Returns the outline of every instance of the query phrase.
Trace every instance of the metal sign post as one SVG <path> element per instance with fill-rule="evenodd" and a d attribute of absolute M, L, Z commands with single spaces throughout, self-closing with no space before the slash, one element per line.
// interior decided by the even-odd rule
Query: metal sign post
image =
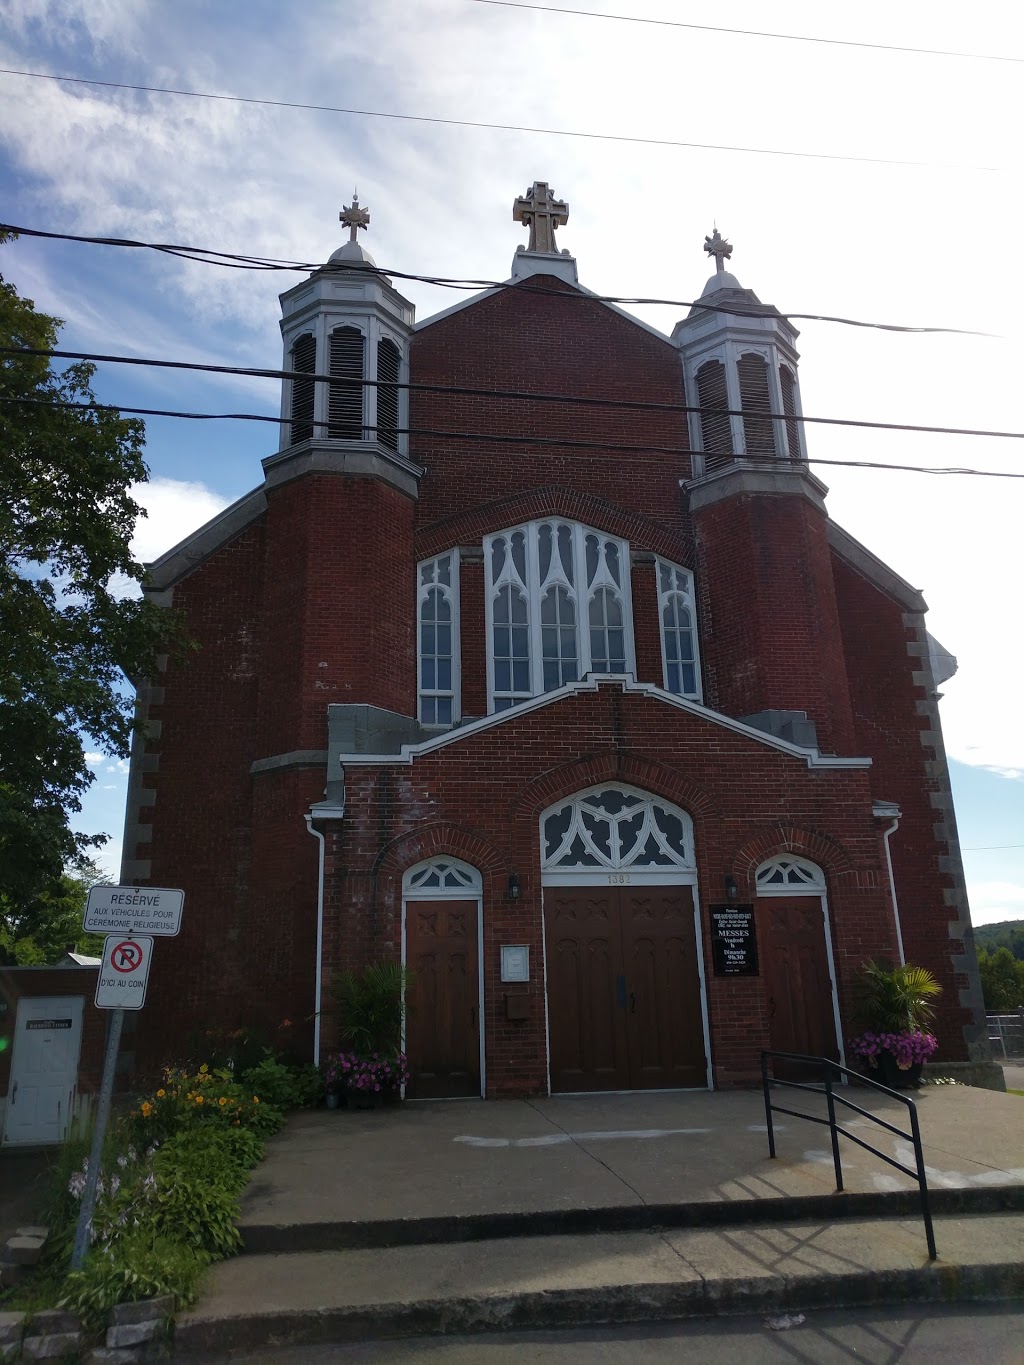
<path fill-rule="evenodd" d="M 107 886 L 91 888 L 83 920 L 86 932 L 107 932 L 94 1001 L 96 1008 L 112 1010 L 107 1045 L 87 1174 L 71 1257 L 71 1270 L 80 1270 L 90 1246 L 92 1225 L 125 1009 L 140 1009 L 144 1006 L 154 935 L 173 936 L 179 934 L 184 894 L 181 890 Z"/>

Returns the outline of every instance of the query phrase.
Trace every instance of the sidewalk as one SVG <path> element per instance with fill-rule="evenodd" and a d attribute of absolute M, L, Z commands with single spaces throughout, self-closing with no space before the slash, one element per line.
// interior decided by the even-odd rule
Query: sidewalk
<path fill-rule="evenodd" d="M 255 1348 L 268 1342 L 350 1341 L 417 1334 L 635 1321 L 862 1303 L 1001 1298 L 1024 1294 L 1024 1098 L 975 1089 L 935 1086 L 917 1094 L 940 1260 L 928 1262 L 915 1182 L 841 1138 L 846 1194 L 837 1196 L 827 1129 L 790 1117 L 777 1118 L 778 1159 L 769 1160 L 761 1095 L 749 1092 L 635 1094 L 526 1101 L 411 1104 L 379 1111 L 300 1114 L 272 1143 L 244 1198 L 241 1223 L 247 1254 L 214 1267 L 198 1308 L 178 1318 L 178 1355 Z M 904 1162 L 910 1145 L 852 1114 L 849 1129 Z M 905 1126 L 906 1106 L 858 1088 L 849 1098 L 898 1126 Z M 816 1098 L 779 1090 L 776 1101 L 815 1112 Z"/>

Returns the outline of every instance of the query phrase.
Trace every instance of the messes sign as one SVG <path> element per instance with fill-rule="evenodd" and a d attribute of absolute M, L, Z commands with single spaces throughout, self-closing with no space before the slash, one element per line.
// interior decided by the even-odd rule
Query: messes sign
<path fill-rule="evenodd" d="M 710 906 L 714 969 L 716 975 L 759 975 L 753 906 L 726 904 Z"/>
<path fill-rule="evenodd" d="M 176 936 L 180 930 L 184 894 L 182 890 L 174 889 L 127 886 L 97 886 L 90 889 L 84 919 L 84 931 L 105 934 L 164 936 Z"/>

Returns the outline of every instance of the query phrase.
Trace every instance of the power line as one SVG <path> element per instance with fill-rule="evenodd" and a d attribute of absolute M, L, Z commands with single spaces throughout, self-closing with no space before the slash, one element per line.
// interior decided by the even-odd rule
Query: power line
<path fill-rule="evenodd" d="M 474 2 L 510 8 L 609 20 L 654 26 L 836 46 L 960 59 L 980 60 L 1007 63 L 1024 63 L 1024 58 L 1005 55 L 925 48 L 906 45 L 885 44 L 862 41 L 767 31 L 732 28 L 637 16 L 557 7 L 526 2 L 522 0 L 474 0 Z"/>
<path fill-rule="evenodd" d="M 394 390 L 464 397 L 477 397 L 658 413 L 667 415 L 706 414 L 717 416 L 751 417 L 749 410 L 687 404 L 498 389 L 463 386 L 363 379 L 358 381 L 363 388 L 387 387 Z M 338 376 L 314 371 L 221 365 L 205 362 L 189 362 L 55 349 L 0 346 L 0 355 L 41 357 L 192 371 L 247 377 L 335 384 L 341 382 Z M 770 411 L 756 413 L 757 417 L 787 422 L 921 433 L 1006 439 L 1024 439 L 1024 431 L 944 427 L 918 424 L 877 422 L 864 419 L 818 417 Z"/>
<path fill-rule="evenodd" d="M 635 306 L 663 306 L 681 309 L 694 308 L 739 317 L 774 317 L 788 320 L 826 322 L 897 333 L 958 335 L 993 338 L 996 334 L 976 330 L 933 326 L 916 326 L 866 321 L 839 316 L 796 312 L 783 313 L 770 304 L 754 308 L 712 302 L 703 298 L 695 301 L 635 296 L 599 295 L 583 289 L 569 290 L 522 281 L 513 286 L 522 292 L 552 295 L 567 299 Z M 56 232 L 0 223 L 0 232 L 43 239 L 124 248 L 150 250 L 201 263 L 233 268 L 290 272 L 321 271 L 340 274 L 365 271 L 368 267 L 335 263 L 297 262 L 276 258 L 241 255 L 198 247 Z M 375 266 L 376 273 L 390 277 L 461 290 L 485 290 L 511 287 L 508 281 L 458 278 L 413 273 Z"/>
<path fill-rule="evenodd" d="M 1012 850 L 1024 848 L 1024 844 L 1015 844 L 1013 845 L 985 846 L 977 846 L 969 848 L 961 848 L 961 852 L 987 851 L 1004 850 Z"/>
<path fill-rule="evenodd" d="M 704 453 L 681 446 L 662 446 L 651 444 L 632 444 L 535 435 L 520 436 L 502 433 L 456 431 L 423 427 L 390 427 L 393 434 L 494 444 L 609 451 L 620 453 L 688 456 Z M 211 413 L 132 407 L 116 404 L 80 403 L 42 398 L 25 398 L 0 396 L 0 403 L 72 409 L 88 412 L 118 412 L 131 415 L 168 417 L 192 420 L 233 420 L 252 421 L 287 426 L 292 424 L 292 419 L 264 414 L 240 413 Z M 1024 479 L 1024 472 L 984 470 L 962 467 L 932 467 L 865 461 L 851 461 L 811 458 L 806 463 L 816 465 L 949 475 Z M 742 463 L 776 469 L 798 463 L 772 457 L 740 456 L 735 458 Z M 377 427 L 365 425 L 363 431 L 376 432 Z M 328 427 L 327 423 L 312 423 L 316 427 Z M 1024 433 L 1014 433 L 1017 437 L 1024 438 Z"/>
<path fill-rule="evenodd" d="M 234 103 L 427 124 L 535 134 L 629 144 L 705 150 L 723 152 L 878 165 L 981 172 L 1003 174 L 1004 168 L 996 167 L 844 155 L 833 153 L 714 144 L 668 139 L 448 118 L 259 98 L 76 77 L 16 69 L 0 68 L 0 74 L 138 92 L 207 99 Z"/>

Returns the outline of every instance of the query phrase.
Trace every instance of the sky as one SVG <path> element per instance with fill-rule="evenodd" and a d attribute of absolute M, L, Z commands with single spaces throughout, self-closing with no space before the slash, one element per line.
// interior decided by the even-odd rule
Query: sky
<path fill-rule="evenodd" d="M 11 70 L 279 102 L 245 103 L 0 74 L 0 201 L 6 221 L 42 230 L 189 245 L 298 261 L 322 261 L 346 238 L 337 217 L 356 187 L 372 218 L 364 243 L 385 270 L 501 281 L 525 232 L 511 220 L 513 199 L 539 178 L 570 205 L 558 242 L 577 258 L 581 284 L 598 293 L 680 300 L 679 306 L 634 306 L 631 312 L 668 334 L 710 274 L 702 244 L 715 223 L 736 248 L 729 269 L 779 310 L 985 333 L 981 336 L 919 335 L 800 321 L 802 407 L 810 415 L 1013 431 L 1023 429 L 1020 153 L 1024 12 L 1019 7 L 866 0 L 855 8 L 736 0 L 718 9 L 686 0 L 586 0 L 591 16 L 473 0 L 309 0 L 300 8 L 262 0 L 3 0 L 0 66 Z M 1024 653 L 1018 608 L 1024 480 L 818 467 L 832 517 L 926 595 L 930 630 L 960 662 L 940 702 L 975 924 L 1024 917 L 1024 710 L 1018 702 Z M 0 271 L 41 308 L 66 320 L 61 345 L 92 352 L 268 367 L 282 365 L 277 294 L 301 278 L 190 264 L 166 254 L 23 238 L 0 251 Z M 149 515 L 136 536 L 139 557 L 152 559 L 261 481 L 260 460 L 276 448 L 276 428 L 264 423 L 147 420 L 149 483 L 137 492 Z M 808 427 L 810 458 L 1024 471 L 1024 441 Z M 104 402 L 208 412 L 279 412 L 277 382 L 103 365 L 94 386 Z M 117 874 L 127 766 L 98 753 L 80 827 L 112 835 L 100 863 Z M 466 296 L 438 286 L 398 282 L 424 319 Z M 709 32 L 685 24 L 771 31 L 789 38 Z M 968 57 L 879 50 L 878 44 L 976 54 Z M 512 131 L 419 120 L 460 120 L 533 129 Z M 279 107 L 281 103 L 330 106 L 362 114 Z"/>

